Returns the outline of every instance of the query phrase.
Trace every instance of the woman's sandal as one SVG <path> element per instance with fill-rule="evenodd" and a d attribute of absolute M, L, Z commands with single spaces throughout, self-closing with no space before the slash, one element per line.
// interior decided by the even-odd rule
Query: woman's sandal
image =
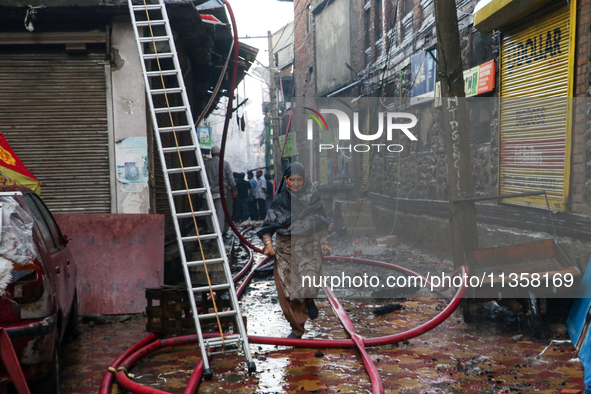
<path fill-rule="evenodd" d="M 308 317 L 312 320 L 316 319 L 318 317 L 319 313 L 318 309 L 314 301 L 313 300 L 308 304 L 307 305 Z"/>

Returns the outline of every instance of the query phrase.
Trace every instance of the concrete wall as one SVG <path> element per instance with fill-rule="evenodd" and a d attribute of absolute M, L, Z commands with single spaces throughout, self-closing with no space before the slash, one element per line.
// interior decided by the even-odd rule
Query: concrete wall
<path fill-rule="evenodd" d="M 317 95 L 321 96 L 329 93 L 349 83 L 352 79 L 352 71 L 345 66 L 345 63 L 351 64 L 351 57 L 350 24 L 351 20 L 349 0 L 335 1 L 327 5 L 319 5 L 320 10 L 316 25 L 316 62 L 318 83 L 317 86 Z"/>
<path fill-rule="evenodd" d="M 139 156 L 148 156 L 147 149 L 145 155 L 140 154 L 143 145 L 147 146 L 147 104 L 145 98 L 145 90 L 137 47 L 131 22 L 125 18 L 113 20 L 111 38 L 111 54 L 112 58 L 111 77 L 113 132 L 116 168 L 111 169 L 117 171 L 116 192 L 116 213 L 149 213 L 150 204 L 148 182 L 126 183 L 121 181 L 122 175 L 124 176 L 126 163 L 137 168 L 141 173 L 143 165 Z M 130 145 L 136 146 L 137 154 L 130 154 Z"/>
<path fill-rule="evenodd" d="M 77 291 L 80 314 L 94 313 L 109 314 L 138 313 L 144 311 L 146 306 L 145 289 L 149 287 L 155 287 L 163 284 L 164 258 L 164 215 L 93 214 L 53 214 L 63 233 L 72 239 L 68 244 L 77 267 Z"/>

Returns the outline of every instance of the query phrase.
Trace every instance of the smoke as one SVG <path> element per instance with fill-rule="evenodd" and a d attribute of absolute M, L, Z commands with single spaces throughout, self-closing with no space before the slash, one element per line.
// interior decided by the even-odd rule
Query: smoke
<path fill-rule="evenodd" d="M 261 144 L 261 137 L 264 136 L 264 126 L 261 119 L 249 120 L 248 111 L 239 111 L 234 112 L 229 127 L 224 159 L 230 164 L 233 172 L 246 172 L 248 170 L 265 167 L 266 154 L 265 149 L 265 143 Z M 208 117 L 207 122 L 212 128 L 212 146 L 216 145 L 221 147 L 221 141 L 223 133 L 224 117 L 220 115 L 213 114 Z M 241 130 L 241 124 L 243 115 L 244 117 L 244 131 Z M 238 112 L 238 121 L 237 116 L 236 112 Z"/>

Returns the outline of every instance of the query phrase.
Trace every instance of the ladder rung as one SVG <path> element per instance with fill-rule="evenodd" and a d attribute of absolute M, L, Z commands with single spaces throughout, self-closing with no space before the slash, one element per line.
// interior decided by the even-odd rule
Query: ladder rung
<path fill-rule="evenodd" d="M 170 41 L 170 38 L 167 36 L 157 36 L 151 37 L 153 36 L 149 36 L 147 37 L 140 37 L 139 39 L 140 43 L 144 43 L 161 42 L 166 42 Z"/>
<path fill-rule="evenodd" d="M 211 356 L 221 354 L 227 354 L 235 352 L 238 352 L 242 350 L 242 345 L 241 341 L 232 341 L 232 343 L 230 343 L 226 342 L 226 345 L 232 345 L 235 343 L 239 345 L 240 346 L 236 346 L 233 348 L 225 348 L 221 350 L 215 351 L 211 351 L 211 350 L 207 352 L 208 356 Z M 214 347 L 215 346 L 211 345 L 209 347 L 210 349 Z M 220 344 L 215 347 L 217 347 L 221 346 L 221 342 Z"/>
<path fill-rule="evenodd" d="M 225 340 L 224 338 L 224 343 L 227 345 L 238 343 L 240 343 L 242 339 L 239 334 L 231 334 L 226 336 Z M 214 347 L 221 346 L 222 342 L 221 338 L 218 337 L 214 338 L 205 339 L 206 346 L 210 347 Z"/>
<path fill-rule="evenodd" d="M 201 170 L 201 167 L 197 166 L 193 167 L 191 167 L 177 168 L 167 169 L 168 174 L 173 174 L 186 173 L 197 172 Z"/>
<path fill-rule="evenodd" d="M 171 112 L 172 113 L 183 112 L 187 110 L 187 107 L 185 106 L 179 106 L 175 107 L 169 107 L 155 108 L 154 111 L 157 114 L 167 113 Z"/>
<path fill-rule="evenodd" d="M 172 147 L 168 148 L 164 148 L 162 149 L 163 153 L 177 153 L 178 151 L 182 152 L 189 151 L 193 151 L 198 147 L 194 145 L 184 145 L 186 146 Z"/>
<path fill-rule="evenodd" d="M 195 217 L 199 217 L 211 215 L 213 213 L 209 210 L 205 210 L 207 211 L 198 211 L 191 213 L 192 212 L 182 213 L 178 213 L 176 214 L 177 218 L 181 219 L 188 218 L 192 218 L 194 214 Z"/>
<path fill-rule="evenodd" d="M 217 316 L 222 317 L 233 316 L 237 315 L 235 310 L 230 310 L 232 311 L 225 311 L 219 312 L 218 311 Z M 209 319 L 214 318 L 216 317 L 216 313 L 209 313 L 205 314 L 201 314 L 197 317 L 201 320 Z"/>
<path fill-rule="evenodd" d="M 206 264 L 210 264 L 221 263 L 225 262 L 223 258 L 217 258 L 215 259 L 211 259 L 205 260 Z M 192 262 L 188 262 L 185 264 L 189 267 L 191 267 L 203 265 L 203 261 L 190 261 Z"/>
<path fill-rule="evenodd" d="M 166 24 L 166 22 L 165 20 L 157 19 L 159 20 L 141 21 L 136 21 L 136 25 L 139 27 L 154 26 L 161 26 Z"/>
<path fill-rule="evenodd" d="M 205 240 L 215 239 L 218 237 L 217 234 L 204 234 L 206 235 L 194 236 L 189 236 L 183 237 L 180 239 L 184 242 L 192 242 L 200 240 L 198 239 Z"/>
<path fill-rule="evenodd" d="M 177 88 L 179 87 L 175 88 L 159 89 L 154 89 L 150 90 L 150 91 L 152 95 L 169 94 L 178 94 L 182 93 L 182 88 Z"/>
<path fill-rule="evenodd" d="M 192 130 L 192 126 L 190 125 L 181 125 L 183 126 L 168 127 L 163 127 L 158 129 L 159 132 L 161 133 L 174 132 L 172 131 L 179 132 L 186 131 L 190 131 Z"/>
<path fill-rule="evenodd" d="M 162 75 L 163 76 L 168 76 L 177 75 L 179 71 L 175 70 L 163 70 L 161 71 L 152 71 L 146 72 L 146 75 L 149 77 L 158 77 Z"/>
<path fill-rule="evenodd" d="M 144 54 L 142 56 L 144 60 L 148 60 L 163 59 L 170 58 L 174 57 L 174 54 L 170 52 L 162 52 L 164 53 L 152 54 L 154 53 Z"/>
<path fill-rule="evenodd" d="M 194 293 L 201 293 L 206 291 L 210 292 L 210 289 L 213 291 L 229 289 L 230 285 L 226 283 L 227 284 L 224 284 L 212 285 L 211 288 L 209 286 L 205 286 L 197 287 L 192 289 Z"/>
<path fill-rule="evenodd" d="M 175 190 L 171 192 L 173 196 L 178 196 L 187 195 L 187 193 L 193 195 L 191 194 L 196 194 L 205 193 L 207 189 L 203 188 L 194 188 L 196 189 L 180 190 Z"/>
<path fill-rule="evenodd" d="M 132 7 L 134 11 L 145 11 L 146 9 L 149 10 L 160 10 L 161 8 L 162 7 L 158 4 L 154 4 L 152 5 L 135 5 Z"/>

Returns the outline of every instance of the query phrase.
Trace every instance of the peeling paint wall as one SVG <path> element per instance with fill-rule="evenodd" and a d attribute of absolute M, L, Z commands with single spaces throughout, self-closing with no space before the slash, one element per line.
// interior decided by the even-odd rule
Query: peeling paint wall
<path fill-rule="evenodd" d="M 144 160 L 147 160 L 147 149 L 145 155 L 140 153 L 142 144 L 139 139 L 144 139 L 147 143 L 147 104 L 145 98 L 145 91 L 140 62 L 132 26 L 128 19 L 113 20 L 111 39 L 111 73 L 112 87 L 113 121 L 115 148 L 115 156 L 114 161 L 117 167 L 116 194 L 116 200 L 117 213 L 149 213 L 149 190 L 147 178 L 143 182 Z M 129 159 L 129 149 L 122 149 L 123 145 L 136 145 L 135 158 Z"/>

